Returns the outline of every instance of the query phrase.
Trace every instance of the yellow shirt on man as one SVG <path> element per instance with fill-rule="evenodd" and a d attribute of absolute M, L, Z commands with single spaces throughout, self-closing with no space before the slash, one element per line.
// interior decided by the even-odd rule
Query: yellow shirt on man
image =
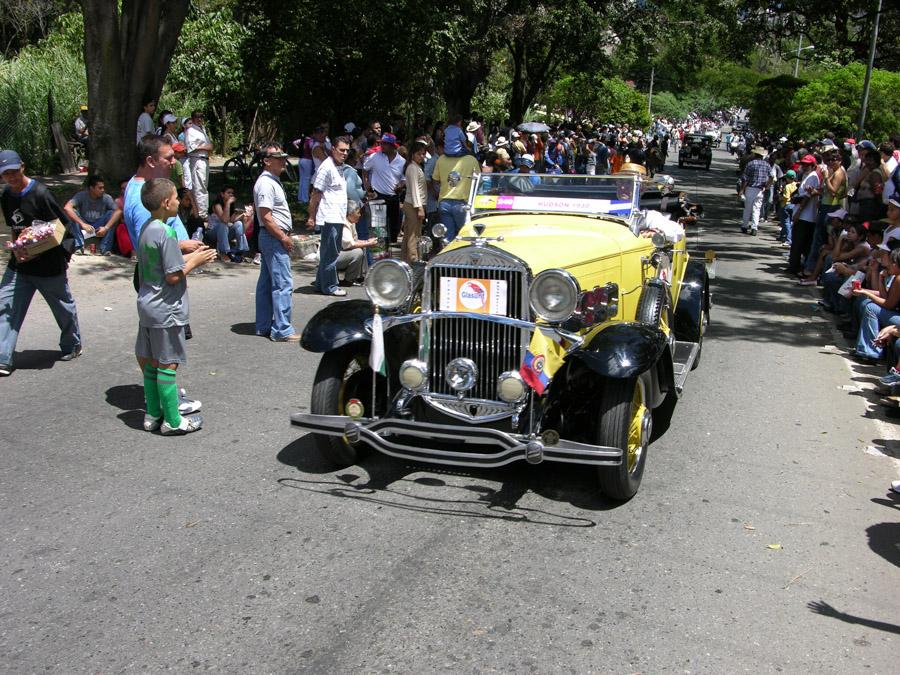
<path fill-rule="evenodd" d="M 439 200 L 449 199 L 454 200 L 468 201 L 472 185 L 472 176 L 480 172 L 480 166 L 477 160 L 471 155 L 452 157 L 443 154 L 437 161 L 433 173 L 433 180 L 440 184 Z"/>

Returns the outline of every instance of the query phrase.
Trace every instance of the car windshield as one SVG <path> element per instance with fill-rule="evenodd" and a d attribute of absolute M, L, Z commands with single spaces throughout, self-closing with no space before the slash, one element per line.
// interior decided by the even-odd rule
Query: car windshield
<path fill-rule="evenodd" d="M 511 211 L 592 215 L 611 215 L 627 220 L 638 210 L 640 197 L 639 178 L 633 175 L 599 176 L 573 175 L 569 176 L 538 174 L 506 173 L 479 174 L 473 193 L 471 206 L 473 215 L 488 212 L 507 212 Z"/>

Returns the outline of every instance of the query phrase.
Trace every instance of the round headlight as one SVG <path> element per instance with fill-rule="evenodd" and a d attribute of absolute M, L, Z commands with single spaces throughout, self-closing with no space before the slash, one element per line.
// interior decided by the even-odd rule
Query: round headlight
<path fill-rule="evenodd" d="M 542 272 L 536 276 L 531 286 L 529 296 L 531 308 L 538 317 L 550 322 L 562 322 L 569 318 L 576 309 L 580 293 L 579 285 L 571 274 L 563 270 L 551 269 Z"/>
<path fill-rule="evenodd" d="M 437 222 L 432 227 L 432 234 L 434 238 L 439 239 L 443 239 L 447 232 L 447 227 L 443 223 Z"/>
<path fill-rule="evenodd" d="M 385 309 L 396 309 L 405 303 L 409 298 L 412 292 L 412 275 L 409 266 L 404 262 L 392 259 L 386 259 L 377 262 L 373 265 L 365 279 L 365 288 L 369 297 L 376 306 Z"/>
<path fill-rule="evenodd" d="M 413 391 L 421 389 L 425 384 L 427 380 L 427 367 L 425 363 L 416 359 L 411 359 L 404 362 L 400 368 L 399 377 L 402 386 Z"/>
<path fill-rule="evenodd" d="M 526 387 L 522 377 L 517 371 L 508 371 L 501 374 L 498 379 L 497 390 L 498 396 L 502 401 L 512 403 L 520 401 L 524 396 L 526 392 Z"/>

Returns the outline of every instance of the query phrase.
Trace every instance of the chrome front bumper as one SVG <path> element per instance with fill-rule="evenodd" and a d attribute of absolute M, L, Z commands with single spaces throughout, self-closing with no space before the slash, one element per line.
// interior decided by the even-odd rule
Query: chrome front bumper
<path fill-rule="evenodd" d="M 623 451 L 618 448 L 593 445 L 562 439 L 549 446 L 540 439 L 477 426 L 444 425 L 396 418 L 375 419 L 369 418 L 352 419 L 346 416 L 297 413 L 291 416 L 292 425 L 320 434 L 343 437 L 350 444 L 365 443 L 385 454 L 403 459 L 447 465 L 475 467 L 496 467 L 523 460 L 535 464 L 546 461 L 603 466 L 616 466 L 622 463 Z M 427 447 L 429 440 L 462 444 L 473 451 L 442 450 Z"/>

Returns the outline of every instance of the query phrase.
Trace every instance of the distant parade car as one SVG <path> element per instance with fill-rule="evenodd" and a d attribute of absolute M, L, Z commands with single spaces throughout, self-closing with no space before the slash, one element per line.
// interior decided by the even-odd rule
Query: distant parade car
<path fill-rule="evenodd" d="M 679 167 L 683 167 L 687 165 L 698 165 L 703 166 L 706 170 L 710 169 L 712 154 L 711 141 L 710 137 L 704 134 L 687 134 L 679 150 L 678 163 Z"/>
<path fill-rule="evenodd" d="M 641 190 L 660 192 L 640 175 L 578 176 L 492 173 L 476 178 L 469 204 L 470 220 L 458 237 L 428 262 L 411 266 L 392 258 L 378 261 L 365 281 L 369 300 L 335 302 L 310 319 L 300 342 L 306 350 L 322 353 L 313 388 L 310 411 L 291 415 L 292 424 L 316 434 L 323 454 L 337 466 L 354 464 L 371 448 L 397 458 L 452 466 L 497 467 L 516 461 L 573 463 L 596 467 L 600 490 L 610 499 L 627 500 L 635 495 L 643 477 L 649 443 L 668 426 L 689 371 L 698 364 L 711 303 L 706 263 L 687 252 L 684 228 L 657 212 L 640 211 Z"/>

